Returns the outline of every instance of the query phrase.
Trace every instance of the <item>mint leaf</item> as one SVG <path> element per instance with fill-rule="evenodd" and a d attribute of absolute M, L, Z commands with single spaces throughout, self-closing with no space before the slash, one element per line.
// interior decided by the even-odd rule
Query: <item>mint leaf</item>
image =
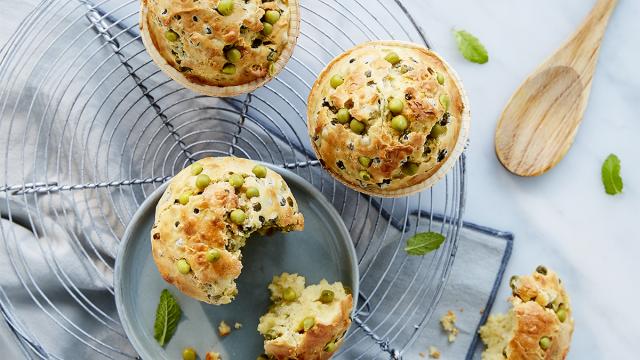
<path fill-rule="evenodd" d="M 162 347 L 164 346 L 171 338 L 175 332 L 182 312 L 178 303 L 171 293 L 165 288 L 161 293 L 160 300 L 157 308 L 154 326 L 154 337 Z"/>
<path fill-rule="evenodd" d="M 602 173 L 602 181 L 605 188 L 606 193 L 610 195 L 615 195 L 621 193 L 623 188 L 623 183 L 622 179 L 620 175 L 621 164 L 619 158 L 614 154 L 610 154 L 604 162 L 602 166 L 601 175 Z"/>
<path fill-rule="evenodd" d="M 444 241 L 445 237 L 439 233 L 431 232 L 425 232 L 419 233 L 408 239 L 407 244 L 405 250 L 409 255 L 420 256 L 424 255 L 439 248 Z"/>
<path fill-rule="evenodd" d="M 468 32 L 463 30 L 455 30 L 453 31 L 459 50 L 464 57 L 468 60 L 475 63 L 482 64 L 486 63 L 489 59 L 487 51 L 480 41 L 474 36 Z"/>

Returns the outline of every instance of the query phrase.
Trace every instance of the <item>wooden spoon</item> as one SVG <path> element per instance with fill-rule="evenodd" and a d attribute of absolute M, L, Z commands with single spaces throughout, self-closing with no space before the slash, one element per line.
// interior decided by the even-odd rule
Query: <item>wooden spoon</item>
<path fill-rule="evenodd" d="M 582 24 L 570 39 L 524 81 L 513 95 L 504 109 L 496 129 L 495 140 L 496 153 L 500 161 L 510 172 L 522 176 L 538 176 L 555 166 L 564 156 L 572 144 L 585 110 L 602 39 L 610 16 L 618 0 L 598 0 L 594 7 Z"/>

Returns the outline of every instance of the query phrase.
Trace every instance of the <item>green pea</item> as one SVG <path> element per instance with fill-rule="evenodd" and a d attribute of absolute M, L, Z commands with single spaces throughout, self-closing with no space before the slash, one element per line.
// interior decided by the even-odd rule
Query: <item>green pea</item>
<path fill-rule="evenodd" d="M 408 126 L 408 122 L 405 116 L 401 115 L 396 115 L 398 116 L 393 117 L 391 123 L 392 128 L 400 132 L 404 131 Z"/>
<path fill-rule="evenodd" d="M 335 294 L 334 293 L 332 290 L 322 290 L 319 299 L 319 301 L 325 304 L 333 302 Z"/>
<path fill-rule="evenodd" d="M 337 346 L 335 342 L 328 342 L 323 349 L 325 352 L 329 352 L 330 353 L 335 351 Z"/>
<path fill-rule="evenodd" d="M 248 198 L 258 197 L 260 194 L 258 188 L 254 187 L 249 187 L 246 191 L 245 193 Z"/>
<path fill-rule="evenodd" d="M 274 10 L 267 10 L 264 16 L 265 21 L 270 24 L 275 24 L 280 18 L 280 14 L 278 11 Z"/>
<path fill-rule="evenodd" d="M 261 178 L 265 178 L 267 174 L 267 170 L 265 166 L 260 165 L 256 165 L 252 170 L 253 174 L 257 176 L 255 177 Z"/>
<path fill-rule="evenodd" d="M 232 63 L 238 62 L 241 58 L 242 55 L 240 51 L 236 48 L 231 48 L 225 52 L 225 55 L 226 59 Z"/>
<path fill-rule="evenodd" d="M 197 355 L 196 351 L 192 348 L 188 347 L 189 348 L 185 348 L 182 352 L 182 359 L 185 360 L 196 360 L 197 356 Z"/>
<path fill-rule="evenodd" d="M 179 197 L 179 203 L 182 205 L 186 205 L 189 201 L 190 197 L 192 194 L 191 192 L 183 192 Z"/>
<path fill-rule="evenodd" d="M 353 119 L 350 123 L 350 128 L 353 132 L 357 134 L 361 134 L 364 131 L 365 127 L 364 123 L 361 122 L 357 120 Z"/>
<path fill-rule="evenodd" d="M 222 69 L 222 73 L 229 75 L 232 75 L 236 73 L 236 67 L 234 64 L 230 63 L 226 63 L 223 67 Z"/>
<path fill-rule="evenodd" d="M 388 106 L 389 110 L 394 114 L 398 114 L 402 112 L 404 106 L 404 102 L 400 99 L 396 98 L 393 98 L 389 101 Z"/>
<path fill-rule="evenodd" d="M 211 180 L 209 176 L 205 174 L 199 174 L 196 178 L 196 187 L 200 189 L 203 189 L 207 187 L 211 182 Z"/>
<path fill-rule="evenodd" d="M 441 94 L 439 98 L 439 101 L 442 106 L 443 106 L 445 111 L 448 111 L 450 104 L 450 99 L 448 95 L 446 94 Z"/>
<path fill-rule="evenodd" d="M 178 271 L 182 274 L 188 274 L 191 270 L 191 268 L 188 262 L 184 259 L 180 259 L 176 264 Z"/>
<path fill-rule="evenodd" d="M 289 287 L 286 287 L 283 291 L 283 299 L 286 301 L 295 301 L 298 297 L 298 296 L 293 288 Z"/>
<path fill-rule="evenodd" d="M 229 15 L 233 12 L 234 6 L 233 0 L 220 0 L 218 4 L 217 9 L 220 14 L 224 16 L 228 16 Z"/>
<path fill-rule="evenodd" d="M 221 257 L 220 251 L 214 248 L 210 248 L 206 253 L 206 260 L 209 262 L 213 262 L 217 260 Z"/>
<path fill-rule="evenodd" d="M 342 108 L 338 110 L 336 118 L 338 122 L 343 124 L 349 122 L 349 121 L 351 117 L 348 109 L 344 108 Z"/>
<path fill-rule="evenodd" d="M 439 124 L 435 124 L 432 128 L 430 134 L 431 137 L 436 138 L 446 134 L 447 132 L 447 127 Z"/>
<path fill-rule="evenodd" d="M 179 37 L 179 36 L 175 31 L 171 30 L 167 30 L 164 34 L 165 37 L 168 41 L 173 42 L 177 41 Z"/>
<path fill-rule="evenodd" d="M 394 65 L 400 62 L 401 60 L 398 54 L 394 52 L 390 52 L 385 56 L 385 60 Z"/>
<path fill-rule="evenodd" d="M 551 344 L 551 340 L 549 337 L 545 336 L 544 336 L 540 339 L 539 343 L 540 347 L 544 350 L 548 349 L 549 348 Z"/>
<path fill-rule="evenodd" d="M 315 324 L 315 318 L 313 317 L 305 317 L 301 322 L 298 327 L 301 330 L 305 331 L 305 332 L 311 329 Z"/>
<path fill-rule="evenodd" d="M 273 29 L 273 25 L 267 22 L 263 22 L 263 27 L 262 34 L 266 36 L 270 35 L 272 33 Z"/>
<path fill-rule="evenodd" d="M 230 214 L 230 218 L 233 223 L 240 225 L 240 224 L 244 223 L 245 219 L 246 219 L 246 215 L 243 210 L 239 209 L 234 209 Z"/>
<path fill-rule="evenodd" d="M 344 83 L 344 79 L 341 75 L 335 74 L 337 75 L 333 75 L 330 80 L 330 84 L 332 88 L 336 89 L 336 88 Z"/>
<path fill-rule="evenodd" d="M 561 308 L 557 310 L 556 314 L 558 318 L 561 322 L 563 322 L 565 321 L 567 317 L 567 313 L 565 309 L 563 308 Z"/>
<path fill-rule="evenodd" d="M 437 80 L 440 85 L 443 85 L 445 81 L 443 74 L 439 73 L 437 73 Z"/>
<path fill-rule="evenodd" d="M 335 351 L 337 347 L 337 344 L 334 342 L 330 342 L 322 349 L 326 352 L 327 352 L 331 353 Z"/>
<path fill-rule="evenodd" d="M 547 269 L 545 266 L 541 265 L 539 265 L 538 267 L 537 265 L 536 272 L 537 272 L 543 275 L 547 275 L 548 270 Z"/>
<path fill-rule="evenodd" d="M 369 167 L 371 163 L 371 159 L 368 157 L 364 156 L 360 156 L 359 158 L 358 156 L 358 162 L 364 167 Z"/>
<path fill-rule="evenodd" d="M 228 180 L 229 184 L 235 188 L 241 188 L 244 183 L 244 179 L 241 175 L 237 174 L 232 174 L 229 178 Z"/>
<path fill-rule="evenodd" d="M 196 175 L 198 175 L 203 171 L 203 167 L 198 163 L 193 163 L 195 164 L 191 165 L 191 174 L 195 176 Z"/>
<path fill-rule="evenodd" d="M 418 170 L 419 166 L 420 165 L 414 162 L 406 162 L 406 163 L 402 165 L 402 172 L 407 175 L 410 176 L 412 176 L 416 174 Z"/>
<path fill-rule="evenodd" d="M 366 171 L 365 170 L 361 170 L 359 173 L 359 177 L 363 180 L 365 181 L 369 181 L 371 178 L 370 174 Z"/>

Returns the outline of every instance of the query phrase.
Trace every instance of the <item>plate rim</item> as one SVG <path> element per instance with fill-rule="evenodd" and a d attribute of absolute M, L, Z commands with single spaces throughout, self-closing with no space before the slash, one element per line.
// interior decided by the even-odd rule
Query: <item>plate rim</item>
<path fill-rule="evenodd" d="M 143 220 L 143 214 L 147 212 L 149 207 L 155 207 L 157 203 L 172 179 L 170 179 L 149 194 L 136 210 L 133 216 L 127 225 L 118 247 L 115 263 L 113 277 L 115 303 L 120 323 L 128 340 L 141 358 L 152 358 L 139 338 L 131 325 L 132 321 L 127 314 L 123 300 L 122 271 L 124 255 L 127 248 L 131 246 L 131 240 L 137 224 Z M 347 254 L 350 261 L 350 269 L 353 275 L 352 294 L 352 303 L 351 318 L 355 316 L 358 300 L 360 276 L 356 251 L 349 232 L 341 216 L 335 208 L 326 198 L 323 193 L 302 177 L 289 170 L 270 163 L 252 160 L 269 168 L 281 175 L 290 188 L 289 181 L 294 182 L 318 201 L 331 217 L 336 219 L 339 227 L 335 232 L 341 234 L 340 238 L 347 240 Z"/>

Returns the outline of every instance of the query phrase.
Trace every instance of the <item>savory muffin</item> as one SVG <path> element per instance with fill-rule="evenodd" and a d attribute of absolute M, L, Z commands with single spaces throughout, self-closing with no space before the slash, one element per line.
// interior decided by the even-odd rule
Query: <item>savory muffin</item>
<path fill-rule="evenodd" d="M 172 78 L 184 86 L 201 93 L 214 96 L 231 96 L 252 91 L 274 77 L 283 68 L 290 57 L 299 33 L 299 5 L 297 0 L 141 0 L 140 25 L 142 38 L 148 53 L 157 65 Z"/>
<path fill-rule="evenodd" d="M 263 357 L 269 359 L 286 359 L 313 360 L 328 359 L 338 350 L 351 323 L 350 317 L 353 304 L 352 296 L 339 281 L 330 285 L 324 278 L 318 285 L 311 285 L 305 288 L 305 278 L 296 274 L 283 273 L 279 276 L 274 276 L 272 283 L 268 287 L 271 293 L 271 299 L 273 303 L 268 312 L 259 319 L 258 331 L 265 337 L 264 348 L 266 353 Z"/>
<path fill-rule="evenodd" d="M 396 41 L 374 41 L 362 44 L 338 56 L 321 72 L 312 89 L 308 99 L 308 130 L 312 146 L 323 166 L 340 181 L 359 192 L 386 197 L 397 197 L 419 191 L 434 184 L 452 167 L 463 150 L 467 137 L 470 116 L 466 96 L 455 72 L 435 53 L 419 45 Z"/>
<path fill-rule="evenodd" d="M 487 348 L 482 355 L 482 360 L 534 360 L 538 359 L 551 360 L 558 360 L 565 359 L 569 350 L 574 324 L 569 298 L 556 273 L 543 266 L 539 266 L 531 276 L 515 276 L 511 278 L 510 284 L 512 288 L 513 294 L 510 300 L 512 307 L 507 314 L 491 315 L 486 323 L 479 331 L 481 337 Z"/>
<path fill-rule="evenodd" d="M 304 219 L 288 186 L 279 174 L 250 160 L 232 157 L 203 158 L 181 171 L 172 179 L 156 207 L 155 221 L 151 231 L 152 253 L 159 272 L 166 281 L 174 285 L 185 294 L 201 301 L 213 304 L 225 304 L 231 302 L 237 293 L 235 280 L 240 274 L 242 267 L 240 251 L 249 236 L 256 232 L 262 234 L 274 231 L 303 230 Z"/>

